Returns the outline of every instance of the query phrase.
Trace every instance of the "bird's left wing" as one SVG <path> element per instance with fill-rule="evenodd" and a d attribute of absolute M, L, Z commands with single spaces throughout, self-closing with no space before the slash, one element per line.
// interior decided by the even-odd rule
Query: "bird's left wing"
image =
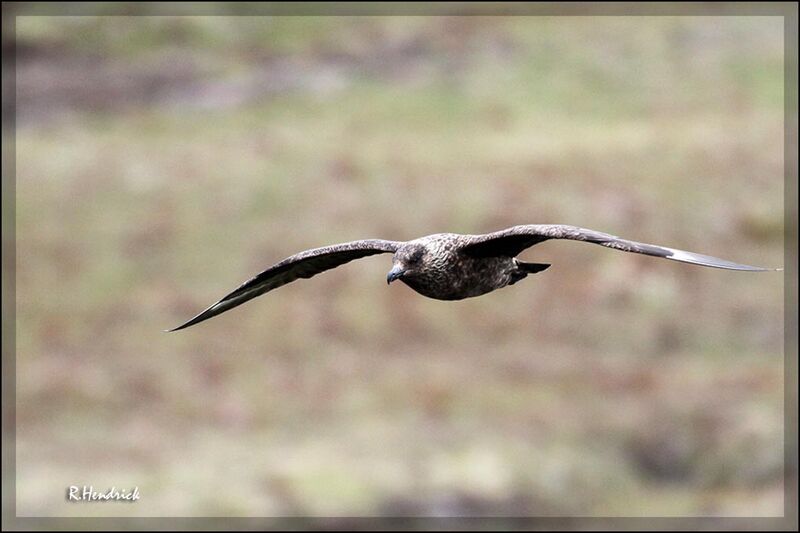
<path fill-rule="evenodd" d="M 493 256 L 516 256 L 525 249 L 541 242 L 552 239 L 567 239 L 588 242 L 623 251 L 644 254 L 692 264 L 731 270 L 754 271 L 766 271 L 771 269 L 740 264 L 714 257 L 671 248 L 623 239 L 609 234 L 569 225 L 542 225 L 522 225 L 483 235 L 470 236 L 467 242 L 461 249 L 464 254 L 478 257 Z"/>
<path fill-rule="evenodd" d="M 382 253 L 394 253 L 401 244 L 400 242 L 374 239 L 338 244 L 309 250 L 290 256 L 252 278 L 193 318 L 181 325 L 168 331 L 174 331 L 186 328 L 222 313 L 260 295 L 300 278 L 308 278 L 356 259 Z"/>

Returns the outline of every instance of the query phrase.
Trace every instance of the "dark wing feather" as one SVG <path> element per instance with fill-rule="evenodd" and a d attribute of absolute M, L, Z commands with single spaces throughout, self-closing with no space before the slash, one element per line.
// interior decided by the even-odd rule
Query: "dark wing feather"
<path fill-rule="evenodd" d="M 676 249 L 627 240 L 608 234 L 592 230 L 566 225 L 520 225 L 489 234 L 470 236 L 466 245 L 461 249 L 463 253 L 476 257 L 497 256 L 505 256 L 514 257 L 527 248 L 549 239 L 567 239 L 588 242 L 619 250 L 659 257 L 682 262 L 723 269 L 749 271 L 765 271 L 770 269 L 740 264 L 717 258 Z"/>
<path fill-rule="evenodd" d="M 186 328 L 222 313 L 260 295 L 300 278 L 308 278 L 356 259 L 382 253 L 394 253 L 402 243 L 391 241 L 373 239 L 349 242 L 305 251 L 287 258 L 255 276 L 187 322 L 169 331 L 174 331 Z"/>

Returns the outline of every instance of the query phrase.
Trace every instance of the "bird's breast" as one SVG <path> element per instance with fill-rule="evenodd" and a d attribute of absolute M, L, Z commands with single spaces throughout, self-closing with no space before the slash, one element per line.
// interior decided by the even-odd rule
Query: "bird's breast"
<path fill-rule="evenodd" d="M 401 278 L 403 282 L 420 294 L 434 299 L 445 300 L 457 300 L 482 295 L 507 285 L 511 279 L 511 272 L 515 269 L 512 258 L 491 257 L 487 258 L 475 258 L 456 253 L 435 257 L 427 263 L 425 268 L 417 272 L 412 276 Z"/>

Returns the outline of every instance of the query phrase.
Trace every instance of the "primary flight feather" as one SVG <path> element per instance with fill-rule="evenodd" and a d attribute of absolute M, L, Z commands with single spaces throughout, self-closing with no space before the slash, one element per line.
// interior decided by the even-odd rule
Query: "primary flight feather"
<path fill-rule="evenodd" d="M 399 279 L 418 293 L 431 298 L 443 300 L 457 300 L 481 295 L 517 282 L 531 274 L 549 268 L 549 264 L 523 262 L 515 258 L 522 251 L 534 245 L 550 239 L 566 239 L 588 242 L 619 250 L 659 257 L 681 262 L 730 270 L 749 271 L 766 271 L 771 269 L 740 264 L 718 258 L 666 247 L 627 240 L 602 232 L 566 225 L 521 225 L 483 235 L 466 235 L 447 233 L 430 235 L 406 242 L 374 239 L 356 241 L 308 250 L 289 257 L 255 276 L 187 322 L 168 331 L 174 331 L 186 328 L 222 313 L 260 295 L 300 278 L 308 278 L 359 258 L 382 253 L 393 253 L 393 265 L 387 276 L 387 284 Z"/>

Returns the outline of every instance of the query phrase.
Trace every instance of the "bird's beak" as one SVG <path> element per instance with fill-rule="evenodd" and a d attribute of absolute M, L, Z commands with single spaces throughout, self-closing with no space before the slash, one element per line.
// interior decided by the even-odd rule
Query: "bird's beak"
<path fill-rule="evenodd" d="M 389 284 L 397 279 L 401 278 L 405 271 L 402 267 L 398 265 L 394 265 L 392 269 L 388 272 L 387 277 L 387 284 Z"/>

